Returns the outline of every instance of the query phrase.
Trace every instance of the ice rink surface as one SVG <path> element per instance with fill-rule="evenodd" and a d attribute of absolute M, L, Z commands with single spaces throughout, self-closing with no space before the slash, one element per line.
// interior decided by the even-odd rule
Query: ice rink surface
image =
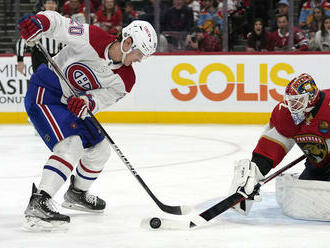
<path fill-rule="evenodd" d="M 175 217 L 162 213 L 114 152 L 98 180 L 93 184 L 91 191 L 107 201 L 107 208 L 104 214 L 98 215 L 67 210 L 59 208 L 60 211 L 71 216 L 71 222 L 67 229 L 54 232 L 33 233 L 24 231 L 22 225 L 23 214 L 31 194 L 32 181 L 39 184 L 42 168 L 50 153 L 39 137 L 34 135 L 34 129 L 28 125 L 0 125 L 0 151 L 1 155 L 0 192 L 0 248 L 18 247 L 27 248 L 73 247 L 150 248 L 186 248 L 266 247 L 330 247 L 330 223 L 326 222 L 295 220 L 283 215 L 275 199 L 275 182 L 271 181 L 262 188 L 263 201 L 255 204 L 249 216 L 244 217 L 231 210 L 220 215 L 205 227 L 184 231 L 152 231 L 141 228 L 140 223 L 143 218 L 156 216 L 175 219 L 188 217 Z M 262 126 L 240 125 L 125 125 L 103 125 L 112 138 L 159 200 L 168 205 L 180 205 L 184 204 L 194 206 L 200 211 L 227 196 L 233 173 L 234 162 L 242 158 L 249 158 L 263 128 Z M 295 146 L 279 167 L 285 165 L 302 154 Z M 64 193 L 69 185 L 67 181 L 54 198 L 58 203 L 62 202 Z M 300 172 L 304 168 L 302 163 L 292 168 L 289 172 Z"/>

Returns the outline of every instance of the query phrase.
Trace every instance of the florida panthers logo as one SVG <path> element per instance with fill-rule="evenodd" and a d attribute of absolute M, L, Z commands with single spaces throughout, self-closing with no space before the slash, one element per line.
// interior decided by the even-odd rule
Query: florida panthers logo
<path fill-rule="evenodd" d="M 290 83 L 288 86 L 291 85 L 290 87 L 287 87 L 286 92 L 287 90 L 286 94 L 294 95 L 299 94 L 303 94 L 308 93 L 309 95 L 309 100 L 313 101 L 317 96 L 318 94 L 318 89 L 315 83 L 313 78 L 309 75 L 305 73 L 302 73 L 298 78 L 294 78 Z"/>
<path fill-rule="evenodd" d="M 322 162 L 324 160 L 328 153 L 328 149 L 327 144 L 323 138 L 315 135 L 301 135 L 299 136 L 295 136 L 294 138 L 299 147 L 303 150 L 303 151 L 313 162 L 318 163 Z"/>
<path fill-rule="evenodd" d="M 69 65 L 66 70 L 66 75 L 70 82 L 73 87 L 79 91 L 86 91 L 94 89 L 100 88 L 101 86 L 92 70 L 87 66 L 81 63 L 74 63 L 70 65 Z"/>

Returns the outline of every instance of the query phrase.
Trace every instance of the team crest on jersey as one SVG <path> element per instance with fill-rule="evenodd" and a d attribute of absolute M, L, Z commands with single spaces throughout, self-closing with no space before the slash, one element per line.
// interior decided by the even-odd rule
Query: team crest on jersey
<path fill-rule="evenodd" d="M 316 163 L 320 163 L 326 157 L 328 153 L 328 149 L 326 141 L 321 137 L 320 136 L 312 135 L 301 135 L 293 137 L 298 145 L 303 151 L 312 161 Z"/>
<path fill-rule="evenodd" d="M 70 82 L 73 87 L 79 91 L 86 91 L 94 89 L 100 88 L 101 86 L 92 70 L 87 66 L 81 63 L 74 63 L 70 65 L 69 65 L 66 70 L 66 75 Z"/>
<path fill-rule="evenodd" d="M 329 129 L 329 125 L 328 121 L 323 120 L 319 122 L 319 124 L 318 128 L 320 132 L 324 134 L 327 133 L 328 133 Z"/>

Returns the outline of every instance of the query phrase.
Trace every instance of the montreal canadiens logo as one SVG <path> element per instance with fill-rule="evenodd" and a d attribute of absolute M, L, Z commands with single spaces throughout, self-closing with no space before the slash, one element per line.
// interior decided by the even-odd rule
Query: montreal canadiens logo
<path fill-rule="evenodd" d="M 94 89 L 100 88 L 101 86 L 92 70 L 87 66 L 83 64 L 79 63 L 74 63 L 70 65 L 69 65 L 66 70 L 66 75 L 70 82 L 72 86 L 76 89 L 80 91 L 86 91 Z"/>

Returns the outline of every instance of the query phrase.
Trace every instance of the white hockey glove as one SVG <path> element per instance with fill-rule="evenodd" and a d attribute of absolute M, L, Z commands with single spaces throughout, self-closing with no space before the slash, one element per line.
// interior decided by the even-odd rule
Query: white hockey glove
<path fill-rule="evenodd" d="M 240 213 L 244 215 L 248 215 L 254 201 L 261 201 L 261 197 L 258 189 L 258 193 L 251 198 L 250 194 L 252 194 L 256 185 L 257 185 L 260 180 L 264 178 L 256 164 L 248 159 L 240 159 L 234 169 L 234 175 L 229 194 L 233 194 L 237 192 L 243 195 L 245 197 L 250 199 L 245 200 L 234 206 L 233 209 Z"/>

